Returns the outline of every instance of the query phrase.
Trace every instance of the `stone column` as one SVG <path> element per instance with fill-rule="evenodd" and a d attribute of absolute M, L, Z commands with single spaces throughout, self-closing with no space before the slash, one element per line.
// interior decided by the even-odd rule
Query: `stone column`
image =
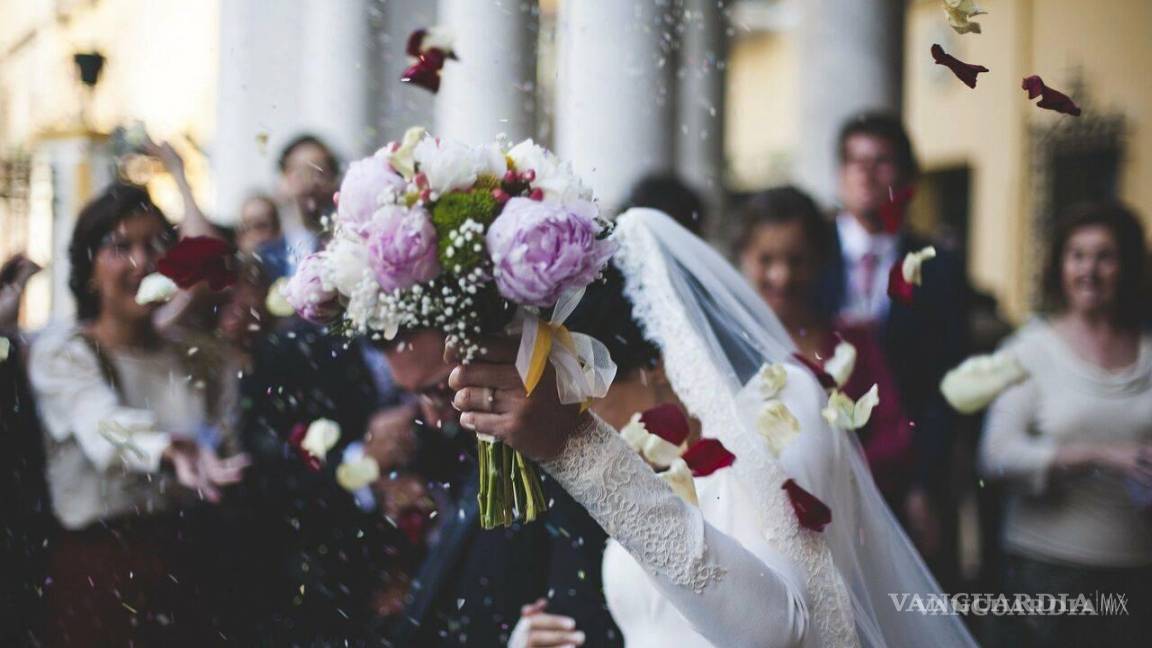
<path fill-rule="evenodd" d="M 798 33 L 799 60 L 802 66 L 798 73 L 800 84 L 799 97 L 801 144 L 797 152 L 796 176 L 799 182 L 829 205 L 835 200 L 837 160 L 836 135 L 845 120 L 864 110 L 878 109 L 896 112 L 901 110 L 904 0 L 806 0 L 800 4 L 801 22 Z"/>
<path fill-rule="evenodd" d="M 378 50 L 375 74 L 370 85 L 375 101 L 376 110 L 375 119 L 380 143 L 400 139 L 406 129 L 412 126 L 422 126 L 431 130 L 434 126 L 434 95 L 421 88 L 400 82 L 400 77 L 411 62 L 405 51 L 408 37 L 413 31 L 438 24 L 437 3 L 429 0 L 389 0 L 376 6 L 377 18 L 380 28 L 375 37 L 375 44 Z"/>
<path fill-rule="evenodd" d="M 345 161 L 365 156 L 372 151 L 376 139 L 370 116 L 369 78 L 372 70 L 372 36 L 366 0 L 303 0 L 302 24 L 303 34 L 300 53 L 299 102 L 301 127 L 319 136 L 330 144 Z"/>
<path fill-rule="evenodd" d="M 440 25 L 452 31 L 458 61 L 448 61 L 442 74 L 443 83 L 435 101 L 436 135 L 471 144 L 478 144 L 490 141 L 503 132 L 514 142 L 533 136 L 535 131 L 535 91 L 538 26 L 538 7 L 535 1 L 509 0 L 440 0 Z"/>
<path fill-rule="evenodd" d="M 560 3 L 558 27 L 558 59 L 556 99 L 556 149 L 595 190 L 605 213 L 613 216 L 634 182 L 650 172 L 671 170 L 675 167 L 673 126 L 676 97 L 673 74 L 676 63 L 674 47 L 679 37 L 671 0 L 640 2 L 613 0 L 567 0 Z"/>

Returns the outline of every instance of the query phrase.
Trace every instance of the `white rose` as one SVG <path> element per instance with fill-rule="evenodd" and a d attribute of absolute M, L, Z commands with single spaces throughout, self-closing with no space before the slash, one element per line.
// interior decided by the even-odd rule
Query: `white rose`
<path fill-rule="evenodd" d="M 873 385 L 871 389 L 856 402 L 838 390 L 834 390 L 830 396 L 827 405 L 821 412 L 825 420 L 832 426 L 846 430 L 856 430 L 866 425 L 871 415 L 872 411 L 879 402 L 878 385 Z"/>
<path fill-rule="evenodd" d="M 1027 372 L 1007 349 L 993 354 L 977 356 L 968 359 L 945 375 L 940 386 L 941 391 L 947 401 L 958 411 L 965 414 L 971 414 L 984 408 L 1002 392 L 1009 387 L 1027 378 Z"/>
<path fill-rule="evenodd" d="M 414 158 L 418 165 L 419 171 L 425 175 L 428 181 L 428 187 L 435 193 L 441 195 L 454 190 L 466 190 L 474 185 L 479 175 L 483 174 L 501 178 L 506 170 L 506 162 L 496 146 L 472 147 L 452 141 L 438 141 L 432 138 L 425 138 L 414 148 Z"/>
<path fill-rule="evenodd" d="M 541 189 L 546 200 L 566 203 L 578 200 L 591 201 L 593 197 L 591 190 L 582 183 L 568 163 L 562 161 L 552 153 L 528 139 L 514 146 L 507 155 L 513 162 L 518 172 L 532 171 L 535 177 L 530 184 L 531 187 Z"/>
<path fill-rule="evenodd" d="M 918 251 L 907 253 L 903 260 L 901 270 L 904 280 L 909 283 L 917 286 L 922 285 L 922 266 L 925 261 L 936 257 L 936 249 L 930 245 Z"/>
<path fill-rule="evenodd" d="M 760 380 L 760 391 L 763 398 L 767 400 L 776 397 L 785 386 L 787 381 L 787 371 L 782 363 L 773 363 L 771 364 L 765 364 L 758 373 L 758 377 Z"/>
<path fill-rule="evenodd" d="M 325 251 L 320 273 L 324 289 L 337 291 L 346 297 L 350 297 L 357 287 L 366 276 L 370 276 L 369 256 L 368 247 L 362 239 L 350 233 L 341 233 L 332 240 Z"/>
<path fill-rule="evenodd" d="M 837 386 L 843 386 L 849 379 L 855 367 L 857 359 L 857 350 L 853 345 L 845 341 L 841 341 L 836 347 L 832 356 L 824 364 L 824 369 L 834 380 Z"/>
<path fill-rule="evenodd" d="M 757 419 L 758 430 L 766 440 L 773 454 L 778 457 L 784 449 L 801 430 L 798 421 L 783 402 L 777 399 L 766 402 Z"/>
<path fill-rule="evenodd" d="M 370 485 L 380 477 L 380 470 L 377 461 L 369 455 L 363 455 L 357 459 L 342 463 L 336 470 L 336 478 L 341 487 L 351 492 L 359 490 Z"/>
<path fill-rule="evenodd" d="M 698 505 L 698 500 L 691 471 L 684 460 L 677 458 L 668 469 L 658 475 L 668 484 L 677 495 L 691 504 Z"/>
<path fill-rule="evenodd" d="M 137 304 L 143 305 L 151 303 L 164 303 L 170 301 L 178 290 L 178 286 L 168 277 L 159 273 L 152 273 L 142 279 L 135 298 Z"/>
<path fill-rule="evenodd" d="M 317 459 L 324 460 L 330 450 L 335 446 L 339 439 L 341 430 L 340 425 L 329 419 L 322 418 L 314 421 L 310 424 L 300 444 L 301 448 Z"/>

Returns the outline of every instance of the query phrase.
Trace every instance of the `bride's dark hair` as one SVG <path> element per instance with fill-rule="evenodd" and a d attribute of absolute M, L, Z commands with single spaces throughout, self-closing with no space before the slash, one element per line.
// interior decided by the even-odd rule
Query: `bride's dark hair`
<path fill-rule="evenodd" d="M 623 276 L 613 263 L 609 263 L 602 279 L 589 284 L 579 305 L 565 323 L 569 329 L 592 336 L 603 343 L 608 349 L 618 368 L 618 376 L 623 377 L 637 369 L 651 369 L 660 359 L 659 349 L 645 337 L 633 315 L 632 305 L 624 294 L 624 283 Z"/>

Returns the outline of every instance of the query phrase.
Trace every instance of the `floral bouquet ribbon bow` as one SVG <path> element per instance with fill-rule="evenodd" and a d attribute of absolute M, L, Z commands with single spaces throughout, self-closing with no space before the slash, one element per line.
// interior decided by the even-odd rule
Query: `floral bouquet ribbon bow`
<path fill-rule="evenodd" d="M 563 325 L 579 303 L 585 291 L 581 288 L 565 291 L 560 297 L 549 320 L 544 320 L 530 312 L 525 312 L 521 339 L 516 365 L 529 395 L 538 384 L 549 361 L 554 367 L 560 401 L 565 404 L 580 403 L 583 411 L 591 400 L 605 396 L 615 376 L 617 368 L 604 344 L 590 336 L 570 331 Z"/>

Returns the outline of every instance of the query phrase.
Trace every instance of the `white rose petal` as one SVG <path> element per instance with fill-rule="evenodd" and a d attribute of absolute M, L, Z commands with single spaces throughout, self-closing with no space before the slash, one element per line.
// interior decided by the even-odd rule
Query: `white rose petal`
<path fill-rule="evenodd" d="M 281 277 L 274 282 L 269 289 L 266 297 L 265 304 L 266 308 L 270 314 L 276 317 L 288 317 L 294 314 L 295 310 L 287 300 L 285 296 L 285 290 L 289 280 L 287 277 Z"/>
<path fill-rule="evenodd" d="M 1027 372 L 1007 349 L 993 354 L 977 356 L 968 359 L 945 375 L 940 386 L 941 392 L 952 407 L 964 414 L 974 413 L 984 408 L 1002 392 L 1009 387 L 1027 378 Z"/>
<path fill-rule="evenodd" d="M 925 261 L 932 259 L 936 257 L 936 249 L 930 245 L 918 251 L 907 253 L 903 260 L 901 270 L 904 280 L 909 283 L 917 286 L 922 285 L 922 266 Z"/>
<path fill-rule="evenodd" d="M 10 353 L 11 343 L 9 339 L 5 337 L 0 336 L 0 362 L 6 361 Z"/>
<path fill-rule="evenodd" d="M 375 482 L 380 476 L 380 470 L 377 461 L 369 455 L 364 455 L 357 459 L 343 463 L 336 469 L 336 478 L 341 487 L 351 492 L 355 492 Z"/>
<path fill-rule="evenodd" d="M 778 457 L 784 449 L 800 432 L 800 427 L 798 421 L 783 402 L 777 399 L 766 402 L 757 419 L 758 430 L 768 443 L 773 454 Z"/>
<path fill-rule="evenodd" d="M 143 305 L 151 303 L 164 303 L 170 301 L 179 289 L 177 285 L 168 277 L 159 273 L 152 273 L 142 279 L 135 298 L 137 304 Z"/>
<path fill-rule="evenodd" d="M 857 359 L 857 350 L 853 345 L 845 341 L 841 341 L 837 345 L 831 358 L 826 361 L 823 368 L 834 380 L 837 386 L 843 386 L 849 379 L 855 367 Z"/>
<path fill-rule="evenodd" d="M 415 164 L 414 151 L 416 147 L 426 137 L 426 130 L 421 127 L 412 127 L 405 131 L 401 141 L 395 151 L 388 153 L 388 160 L 394 170 L 406 180 L 411 181 L 415 174 Z"/>
<path fill-rule="evenodd" d="M 644 424 L 641 420 L 641 413 L 635 413 L 630 420 L 620 431 L 621 438 L 636 452 L 642 453 L 645 439 L 649 435 Z"/>
<path fill-rule="evenodd" d="M 439 49 L 447 53 L 453 52 L 454 42 L 454 36 L 451 30 L 444 26 L 439 25 L 430 27 L 426 30 L 425 35 L 421 43 L 420 49 L 422 52 L 432 49 Z"/>
<path fill-rule="evenodd" d="M 782 363 L 773 363 L 771 364 L 765 364 L 758 373 L 760 381 L 760 392 L 764 399 L 771 399 L 777 396 L 787 383 L 787 371 Z"/>
<path fill-rule="evenodd" d="M 665 468 L 671 465 L 680 458 L 681 452 L 679 447 L 662 438 L 655 434 L 647 433 L 642 450 L 642 454 L 648 463 L 658 468 Z"/>
<path fill-rule="evenodd" d="M 493 174 L 493 161 L 487 147 L 471 147 L 454 141 L 438 140 L 428 137 L 417 143 L 413 153 L 420 172 L 426 176 L 429 189 L 439 196 L 454 190 L 463 190 L 471 188 L 481 173 Z"/>
<path fill-rule="evenodd" d="M 301 448 L 317 459 L 324 460 L 331 449 L 335 446 L 339 439 L 341 430 L 340 425 L 329 419 L 322 418 L 314 421 L 310 424 L 301 442 Z"/>
<path fill-rule="evenodd" d="M 684 460 L 678 458 L 672 464 L 669 469 L 659 474 L 678 496 L 691 504 L 698 506 L 698 500 L 691 471 Z"/>
<path fill-rule="evenodd" d="M 878 385 L 873 385 L 871 389 L 856 402 L 838 390 L 833 390 L 826 406 L 821 412 L 824 419 L 832 426 L 846 430 L 857 430 L 866 425 L 875 406 L 879 404 Z"/>

